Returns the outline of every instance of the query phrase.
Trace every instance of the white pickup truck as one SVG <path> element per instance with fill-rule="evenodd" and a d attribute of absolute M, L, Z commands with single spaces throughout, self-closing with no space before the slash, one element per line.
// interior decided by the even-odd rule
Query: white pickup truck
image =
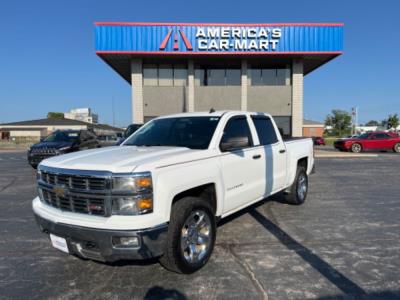
<path fill-rule="evenodd" d="M 280 191 L 290 204 L 302 204 L 306 198 L 308 187 L 308 177 L 314 166 L 313 147 L 311 138 L 283 140 L 273 119 L 268 114 L 237 111 L 218 112 L 188 113 L 160 117 L 147 123 L 132 135 L 120 146 L 77 152 L 44 160 L 38 167 L 37 179 L 39 196 L 33 200 L 33 210 L 40 229 L 49 235 L 53 246 L 65 252 L 89 259 L 104 261 L 158 257 L 163 266 L 175 272 L 190 273 L 199 269 L 207 262 L 212 252 L 216 237 L 216 221 Z"/>

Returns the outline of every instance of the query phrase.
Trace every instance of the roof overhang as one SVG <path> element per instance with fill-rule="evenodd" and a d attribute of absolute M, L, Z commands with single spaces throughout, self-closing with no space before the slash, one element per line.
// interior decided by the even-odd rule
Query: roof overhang
<path fill-rule="evenodd" d="M 238 57 L 258 61 L 270 61 L 286 63 L 294 59 L 304 59 L 304 74 L 307 74 L 341 54 L 343 50 L 343 23 L 288 23 L 266 24 L 205 24 L 183 23 L 141 23 L 99 22 L 95 25 L 96 39 L 96 53 L 101 58 L 126 80 L 130 82 L 132 58 L 142 58 L 157 61 L 177 61 L 191 58 L 196 60 L 219 61 L 223 59 L 233 60 Z"/>

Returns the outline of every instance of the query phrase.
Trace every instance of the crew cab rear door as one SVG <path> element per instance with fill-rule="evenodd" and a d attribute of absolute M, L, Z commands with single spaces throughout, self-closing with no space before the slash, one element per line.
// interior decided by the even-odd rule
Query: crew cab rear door
<path fill-rule="evenodd" d="M 265 186 L 263 196 L 266 197 L 273 193 L 281 190 L 285 187 L 287 176 L 287 154 L 285 145 L 280 135 L 278 135 L 272 120 L 267 115 L 252 115 L 251 118 L 255 127 L 258 137 L 258 143 L 255 147 L 262 149 L 263 154 L 260 163 L 263 163 L 264 177 L 266 178 L 264 186 Z"/>
<path fill-rule="evenodd" d="M 224 214 L 247 204 L 254 200 L 259 199 L 262 195 L 264 191 L 265 175 L 263 169 L 262 159 L 264 152 L 261 147 L 253 148 L 253 138 L 247 117 L 248 116 L 242 115 L 231 117 L 225 125 L 219 145 L 221 153 L 220 158 L 221 170 L 224 186 Z M 234 140 L 241 140 L 248 139 L 248 143 L 236 148 L 228 149 L 223 149 L 223 146 Z"/>

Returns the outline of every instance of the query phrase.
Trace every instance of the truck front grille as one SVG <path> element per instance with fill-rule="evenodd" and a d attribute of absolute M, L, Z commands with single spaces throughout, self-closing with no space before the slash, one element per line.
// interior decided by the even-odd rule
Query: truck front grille
<path fill-rule="evenodd" d="M 66 196 L 59 196 L 54 192 L 46 189 L 42 189 L 43 200 L 48 204 L 52 206 L 63 210 L 68 211 L 87 214 L 98 215 L 104 216 L 106 211 L 104 199 L 87 196 L 70 195 Z"/>
<path fill-rule="evenodd" d="M 41 180 L 46 183 L 52 185 L 59 185 L 67 187 L 71 189 L 83 190 L 87 190 L 104 191 L 108 189 L 107 182 L 107 178 L 95 177 L 83 176 L 71 175 L 57 174 L 45 172 L 41 172 Z"/>
<path fill-rule="evenodd" d="M 76 175 L 64 174 L 41 171 L 38 179 L 38 187 L 42 201 L 51 206 L 66 211 L 102 216 L 107 216 L 107 204 L 110 197 L 110 182 L 109 178 L 83 175 Z"/>

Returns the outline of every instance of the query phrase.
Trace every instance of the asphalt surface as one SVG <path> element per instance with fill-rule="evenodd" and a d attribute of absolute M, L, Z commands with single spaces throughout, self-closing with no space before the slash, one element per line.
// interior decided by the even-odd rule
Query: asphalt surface
<path fill-rule="evenodd" d="M 280 203 L 278 197 L 264 201 L 222 221 L 219 226 L 216 246 L 211 259 L 203 269 L 192 275 L 179 275 L 166 271 L 155 261 L 106 264 L 81 259 L 67 255 L 51 247 L 48 237 L 40 232 L 35 224 L 31 209 L 31 201 L 35 195 L 35 173 L 26 162 L 24 152 L 0 152 L 0 299 L 237 299 L 400 299 L 400 188 L 399 179 L 400 155 L 382 154 L 375 158 L 317 158 L 316 173 L 310 177 L 310 188 L 307 201 L 303 206 L 293 206 Z"/>

